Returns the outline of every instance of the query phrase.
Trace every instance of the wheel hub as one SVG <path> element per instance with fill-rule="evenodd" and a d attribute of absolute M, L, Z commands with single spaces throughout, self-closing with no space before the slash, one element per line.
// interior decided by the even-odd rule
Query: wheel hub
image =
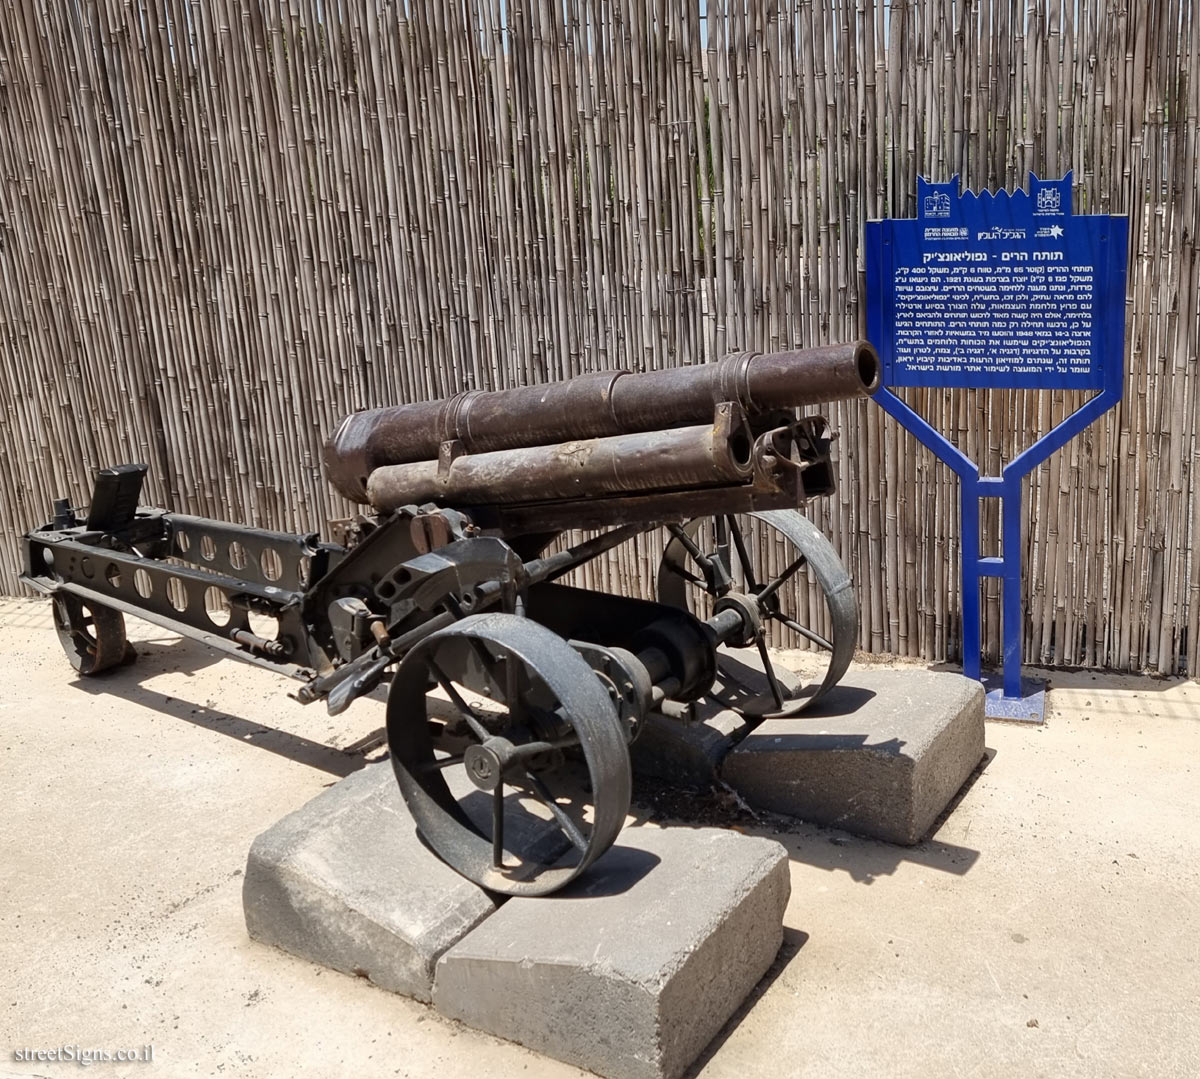
<path fill-rule="evenodd" d="M 499 786 L 509 763 L 514 747 L 507 739 L 495 737 L 482 744 L 468 746 L 464 753 L 464 766 L 467 774 L 474 786 L 483 791 L 492 792 Z"/>
<path fill-rule="evenodd" d="M 725 642 L 734 647 L 748 647 L 755 643 L 762 631 L 762 606 L 756 596 L 743 593 L 729 592 L 714 603 L 714 614 L 719 614 L 726 610 L 735 610 L 741 618 L 741 633 Z"/>

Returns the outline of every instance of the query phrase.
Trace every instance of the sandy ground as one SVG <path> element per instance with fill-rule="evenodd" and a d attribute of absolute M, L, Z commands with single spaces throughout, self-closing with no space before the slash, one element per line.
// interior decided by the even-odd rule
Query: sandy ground
<path fill-rule="evenodd" d="M 140 662 L 101 680 L 78 681 L 58 650 L 44 602 L 0 602 L 0 643 L 7 658 L 0 697 L 0 860 L 6 880 L 0 914 L 0 1074 L 73 1075 L 75 1063 L 19 1064 L 12 1055 L 22 1049 L 154 1047 L 154 1063 L 96 1065 L 87 1074 L 110 1076 L 368 1077 L 575 1076 L 577 1070 L 439 1018 L 433 1010 L 249 941 L 241 917 L 241 874 L 252 837 L 363 761 L 340 750 L 381 726 L 382 704 L 366 700 L 337 720 L 285 698 L 290 683 L 143 626 L 137 633 Z M 1196 1076 L 1200 1069 L 1200 686 L 1193 682 L 1055 672 L 1045 728 L 988 725 L 989 760 L 933 838 L 909 850 L 800 824 L 776 835 L 790 853 L 793 889 L 781 958 L 745 1007 L 696 1065 L 702 1076 Z"/>

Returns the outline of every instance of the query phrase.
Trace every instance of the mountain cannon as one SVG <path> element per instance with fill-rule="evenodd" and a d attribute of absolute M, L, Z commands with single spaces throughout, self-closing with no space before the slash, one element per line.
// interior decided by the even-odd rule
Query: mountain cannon
<path fill-rule="evenodd" d="M 504 894 L 545 895 L 578 876 L 613 843 L 626 818 L 631 790 L 629 747 L 651 713 L 685 717 L 691 702 L 713 695 L 755 723 L 804 711 L 839 681 L 854 651 L 859 617 L 849 577 L 828 542 L 795 507 L 834 490 L 830 429 L 822 416 L 797 417 L 796 408 L 872 394 L 878 385 L 878 359 L 869 344 L 861 343 L 795 352 L 734 354 L 717 363 L 642 373 L 603 372 L 540 386 L 461 393 L 445 400 L 370 410 L 348 416 L 326 446 L 325 465 L 334 488 L 365 509 L 341 524 L 337 543 L 139 506 L 146 465 L 128 464 L 99 472 L 86 512 L 57 499 L 51 522 L 24 536 L 24 582 L 50 597 L 59 640 L 79 675 L 95 676 L 132 660 L 123 615 L 135 616 L 296 680 L 301 702 L 324 700 L 331 715 L 387 682 L 387 740 L 399 788 L 425 840 L 449 865 L 487 889 Z M 652 600 L 578 587 L 561 579 L 618 547 L 658 530 L 663 540 Z M 822 671 L 805 686 L 783 675 L 769 649 L 801 639 L 823 657 Z"/>

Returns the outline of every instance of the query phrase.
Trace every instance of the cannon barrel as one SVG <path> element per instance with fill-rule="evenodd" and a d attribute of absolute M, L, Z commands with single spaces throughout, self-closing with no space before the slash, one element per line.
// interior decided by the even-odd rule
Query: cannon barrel
<path fill-rule="evenodd" d="M 372 506 L 385 511 L 433 500 L 458 505 L 518 503 L 551 499 L 579 499 L 683 487 L 693 488 L 745 481 L 752 473 L 751 443 L 745 434 L 722 432 L 712 424 L 460 456 L 444 468 L 437 460 L 382 466 L 371 473 L 367 486 Z"/>
<path fill-rule="evenodd" d="M 443 442 L 457 441 L 466 453 L 481 453 L 690 426 L 711 421 L 717 403 L 734 401 L 749 415 L 869 395 L 879 387 L 879 360 L 869 342 L 776 353 L 735 353 L 718 362 L 642 373 L 606 370 L 559 382 L 498 391 L 466 391 L 444 400 L 374 409 L 348 415 L 324 448 L 328 478 L 338 491 L 353 502 L 368 502 L 367 480 L 378 467 L 436 460 Z"/>

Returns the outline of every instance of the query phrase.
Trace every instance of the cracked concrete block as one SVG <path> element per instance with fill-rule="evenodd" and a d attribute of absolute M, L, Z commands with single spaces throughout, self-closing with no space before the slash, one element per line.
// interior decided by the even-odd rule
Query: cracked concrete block
<path fill-rule="evenodd" d="M 616 845 L 581 879 L 549 897 L 512 899 L 442 956 L 436 971 L 433 1002 L 446 1016 L 613 1079 L 675 1078 L 699 1055 L 770 966 L 782 942 L 782 919 L 791 886 L 785 852 L 776 841 L 715 829 L 641 827 L 624 830 Z"/>
<path fill-rule="evenodd" d="M 984 693 L 981 684 L 957 674 L 916 669 L 866 669 L 853 672 L 809 713 L 790 719 L 766 720 L 723 759 L 722 778 L 753 806 L 901 844 L 913 845 L 924 836 L 981 760 L 984 752 Z"/>

